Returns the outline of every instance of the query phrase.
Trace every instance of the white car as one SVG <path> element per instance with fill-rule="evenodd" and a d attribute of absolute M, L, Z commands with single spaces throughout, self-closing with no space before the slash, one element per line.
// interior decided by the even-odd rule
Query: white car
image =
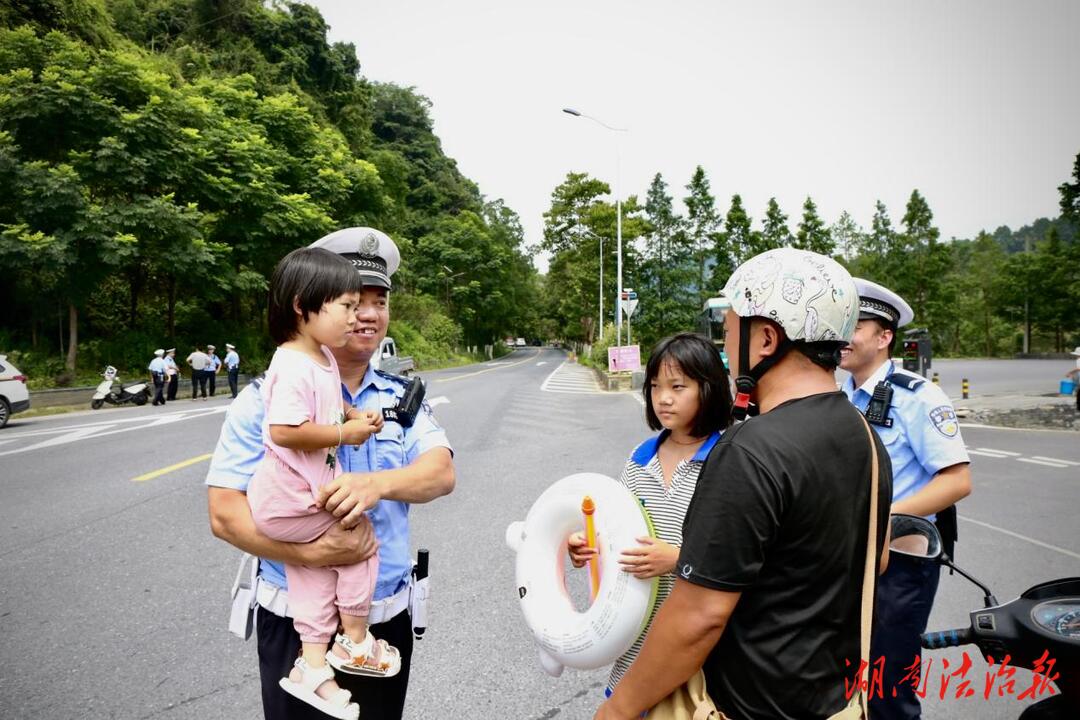
<path fill-rule="evenodd" d="M 6 355 L 0 355 L 0 428 L 4 427 L 13 414 L 28 410 L 30 406 L 29 393 L 26 383 L 27 379 L 18 369 L 8 362 Z"/>

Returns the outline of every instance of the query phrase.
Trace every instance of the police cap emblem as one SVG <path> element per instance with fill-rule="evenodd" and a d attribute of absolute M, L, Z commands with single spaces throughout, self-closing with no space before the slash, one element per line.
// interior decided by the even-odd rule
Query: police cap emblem
<path fill-rule="evenodd" d="M 360 255 L 377 255 L 379 248 L 379 239 L 372 233 L 368 233 L 360 242 L 358 251 Z"/>

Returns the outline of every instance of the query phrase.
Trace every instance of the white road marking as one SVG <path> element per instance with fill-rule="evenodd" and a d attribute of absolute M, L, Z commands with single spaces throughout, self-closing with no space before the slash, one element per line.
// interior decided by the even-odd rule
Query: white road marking
<path fill-rule="evenodd" d="M 26 447 L 8 451 L 0 454 L 1 455 L 14 454 L 22 451 L 26 451 L 66 444 L 93 435 L 95 435 L 115 426 L 113 425 L 106 425 L 79 429 L 67 434 L 57 436 L 31 445 Z"/>
<path fill-rule="evenodd" d="M 447 377 L 431 378 L 430 383 L 441 383 L 450 382 L 494 371 L 505 368 L 523 364 L 539 356 L 541 351 L 538 348 L 535 353 L 528 357 L 518 361 L 510 363 L 503 362 L 502 364 L 492 367 L 485 365 L 483 370 Z"/>
<path fill-rule="evenodd" d="M 1070 557 L 1080 560 L 1080 553 L 1078 553 L 1025 536 L 987 523 L 959 515 L 958 518 L 963 521 L 978 525 L 1030 543 L 1044 548 L 1058 552 Z"/>
<path fill-rule="evenodd" d="M 593 372 L 586 368 L 577 365 L 569 366 L 565 360 L 550 373 L 541 386 L 541 391 L 566 394 L 606 394 L 600 387 Z"/>
<path fill-rule="evenodd" d="M 1078 462 L 1049 457 L 1041 456 L 1033 456 L 1034 459 L 1058 463 L 1062 463 L 1066 465 L 1073 466 L 1080 466 L 1080 462 Z"/>
<path fill-rule="evenodd" d="M 1059 468 L 1067 468 L 1068 465 L 1036 459 L 1019 457 L 1015 459 L 1021 462 Z"/>
<path fill-rule="evenodd" d="M 99 423 L 77 426 L 69 426 L 42 431 L 23 433 L 15 437 L 27 437 L 36 435 L 49 434 L 57 436 L 31 445 L 0 452 L 0 457 L 26 452 L 38 449 L 63 445 L 89 438 L 95 438 L 142 429 L 156 425 L 203 417 L 223 413 L 227 410 L 228 404 L 217 407 L 183 411 L 158 417 L 151 415 L 143 415 L 133 418 L 118 419 L 112 422 Z M 154 422 L 147 423 L 148 419 L 154 419 Z M 117 424 L 124 427 L 116 428 Z"/>
<path fill-rule="evenodd" d="M 536 366 L 542 366 L 547 364 L 547 361 L 540 361 L 536 363 Z"/>
<path fill-rule="evenodd" d="M 966 450 L 969 455 L 983 456 L 998 459 L 1005 459 L 1007 456 L 999 454 L 974 450 Z"/>
<path fill-rule="evenodd" d="M 427 400 L 429 406 L 434 407 L 442 404 L 446 404 L 450 403 L 450 399 L 445 396 L 439 396 Z"/>
<path fill-rule="evenodd" d="M 1015 452 L 981 447 L 976 449 L 985 452 L 996 453 L 1007 456 L 1016 457 L 1020 456 L 1022 454 Z"/>

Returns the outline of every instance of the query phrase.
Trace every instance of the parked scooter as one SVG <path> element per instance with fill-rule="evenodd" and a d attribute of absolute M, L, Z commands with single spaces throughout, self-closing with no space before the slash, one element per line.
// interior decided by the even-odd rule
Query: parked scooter
<path fill-rule="evenodd" d="M 985 656 L 993 657 L 1000 664 L 1006 657 L 1010 666 L 1027 668 L 1053 680 L 1058 692 L 1026 707 L 1019 717 L 1023 720 L 1074 720 L 1080 717 L 1080 577 L 1064 578 L 1045 582 L 1028 589 L 1019 598 L 1001 604 L 985 585 L 955 565 L 943 551 L 941 538 L 935 525 L 923 518 L 900 514 L 892 516 L 890 551 L 945 565 L 978 586 L 984 593 L 984 608 L 970 612 L 970 627 L 922 634 L 922 646 L 927 649 L 939 649 L 974 643 Z"/>
<path fill-rule="evenodd" d="M 150 389 L 147 382 L 136 382 L 125 385 L 121 384 L 119 391 L 114 390 L 113 385 L 121 382 L 117 375 L 117 368 L 108 365 L 102 375 L 104 379 L 98 386 L 91 400 L 92 409 L 99 409 L 106 403 L 117 405 L 131 403 L 141 406 L 147 403 L 151 395 Z"/>

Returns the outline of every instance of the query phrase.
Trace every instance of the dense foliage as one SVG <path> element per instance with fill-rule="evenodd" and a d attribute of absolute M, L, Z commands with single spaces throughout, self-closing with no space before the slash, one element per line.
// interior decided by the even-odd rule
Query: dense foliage
<path fill-rule="evenodd" d="M 884 203 L 877 202 L 870 229 L 862 229 L 846 211 L 830 227 L 820 216 L 813 200 L 807 196 L 794 231 L 775 198 L 769 200 L 758 229 L 739 194 L 732 195 L 726 214 L 720 215 L 703 168 L 697 167 L 685 189 L 685 213 L 678 213 L 665 181 L 659 174 L 652 179 L 643 209 L 632 196 L 624 205 L 624 283 L 640 294 L 634 319 L 634 337 L 646 350 L 658 339 L 677 330 L 696 329 L 703 301 L 717 293 L 739 261 L 771 248 L 789 246 L 834 255 L 856 275 L 884 284 L 904 296 L 916 312 L 914 326 L 929 328 L 936 354 L 958 356 L 997 356 L 1023 352 L 1064 352 L 1080 344 L 1080 159 L 1077 155 L 1072 178 L 1060 186 L 1061 217 L 1041 220 L 1015 231 L 1005 226 L 970 239 L 941 240 L 928 201 L 914 189 L 896 228 Z M 548 312 L 564 338 L 606 347 L 615 341 L 607 329 L 615 318 L 615 211 L 605 182 L 573 172 L 553 193 L 542 247 L 553 253 L 548 279 Z M 605 330 L 597 343 L 600 245 L 603 249 Z"/>
<path fill-rule="evenodd" d="M 30 361 L 45 356 L 44 372 L 58 373 L 61 356 L 68 369 L 109 364 L 142 369 L 154 348 L 231 340 L 254 366 L 271 351 L 264 329 L 265 288 L 273 266 L 287 251 L 346 225 L 374 225 L 393 235 L 406 259 L 395 281 L 395 331 L 406 353 L 405 336 L 417 337 L 417 352 L 435 362 L 449 361 L 454 347 L 481 346 L 505 335 L 536 334 L 537 311 L 523 296 L 537 289 L 536 272 L 523 250 L 520 221 L 501 201 L 487 201 L 444 153 L 432 129 L 429 102 L 412 89 L 364 81 L 353 45 L 327 42 L 325 22 L 316 9 L 299 3 L 265 4 L 257 0 L 53 0 L 7 4 L 0 11 L 0 225 L 0 275 L 14 280 L 0 284 L 0 350 L 22 349 Z"/>

